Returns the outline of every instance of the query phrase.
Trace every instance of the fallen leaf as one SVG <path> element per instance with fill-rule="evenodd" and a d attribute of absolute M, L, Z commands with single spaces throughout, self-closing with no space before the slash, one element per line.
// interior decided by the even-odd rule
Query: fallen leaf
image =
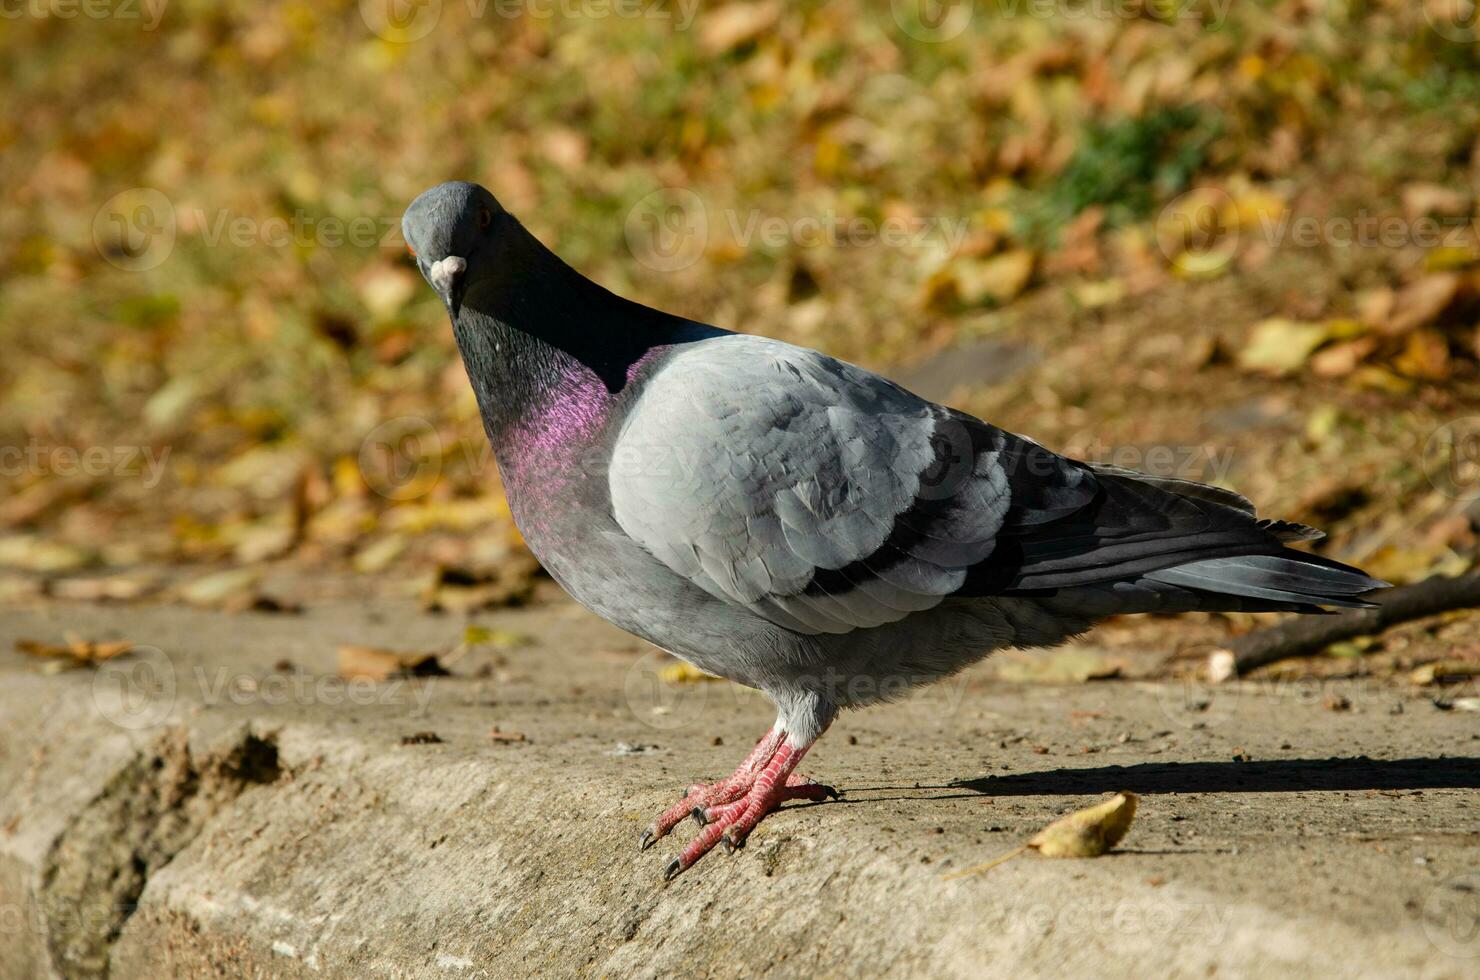
<path fill-rule="evenodd" d="M 1395 295 L 1391 312 L 1377 328 L 1387 335 L 1401 335 L 1436 320 L 1456 298 L 1462 278 L 1455 272 L 1441 272 L 1425 276 L 1406 286 Z"/>
<path fill-rule="evenodd" d="M 1403 352 L 1393 361 L 1394 367 L 1401 373 L 1409 377 L 1427 380 L 1445 380 L 1450 374 L 1448 341 L 1433 328 L 1420 328 L 1408 335 Z"/>
<path fill-rule="evenodd" d="M 338 675 L 345 680 L 360 679 L 381 681 L 398 676 L 441 676 L 447 673 L 434 653 L 406 653 L 353 644 L 341 644 L 338 649 Z"/>
<path fill-rule="evenodd" d="M 1430 183 L 1412 183 L 1402 189 L 1402 205 L 1409 219 L 1419 219 L 1430 215 L 1455 216 L 1467 216 L 1471 207 L 1471 198 L 1467 192 Z"/>
<path fill-rule="evenodd" d="M 95 556 L 85 550 L 60 542 L 53 541 L 34 535 L 15 535 L 0 539 L 0 565 L 36 572 L 64 572 L 85 566 L 95 561 Z"/>
<path fill-rule="evenodd" d="M 408 543 L 404 535 L 391 534 L 360 549 L 353 557 L 352 564 L 355 570 L 362 574 L 373 574 L 384 570 L 401 555 Z"/>
<path fill-rule="evenodd" d="M 537 561 L 526 554 L 519 553 L 510 556 L 489 571 L 480 571 L 450 566 L 439 566 L 422 592 L 422 606 L 428 611 L 443 611 L 463 613 L 498 607 L 519 605 L 525 602 L 533 592 L 536 576 L 540 569 Z"/>
<path fill-rule="evenodd" d="M 18 575 L 0 575 L 0 603 L 23 602 L 40 598 L 47 594 L 47 583 L 40 578 Z"/>
<path fill-rule="evenodd" d="M 1317 376 L 1327 378 L 1336 378 L 1345 377 L 1353 373 L 1364 359 L 1373 353 L 1379 344 L 1375 337 L 1361 337 L 1356 339 L 1334 344 L 1315 353 L 1310 360 L 1311 372 Z"/>
<path fill-rule="evenodd" d="M 251 604 L 261 574 L 253 569 L 233 569 L 205 575 L 179 587 L 176 594 L 186 603 L 201 606 L 218 606 Z"/>
<path fill-rule="evenodd" d="M 1480 663 L 1468 661 L 1454 661 L 1439 661 L 1422 665 L 1412 671 L 1409 675 L 1410 682 L 1420 686 L 1439 685 L 1463 680 L 1480 675 Z"/>
<path fill-rule="evenodd" d="M 162 587 L 158 576 L 142 575 L 119 575 L 98 578 L 64 579 L 51 583 L 51 594 L 58 598 L 80 601 L 126 601 L 138 599 L 158 591 Z"/>
<path fill-rule="evenodd" d="M 520 732 L 504 731 L 500 729 L 496 725 L 488 732 L 488 737 L 494 741 L 513 742 L 522 742 L 526 741 L 526 736 Z"/>
<path fill-rule="evenodd" d="M 946 881 L 980 873 L 1000 865 L 1031 848 L 1048 857 L 1095 857 L 1104 854 L 1124 838 L 1132 823 L 1139 798 L 1137 794 L 1124 791 L 1097 805 L 1075 812 L 1055 821 L 1036 834 L 1025 844 L 986 862 L 944 876 Z"/>
<path fill-rule="evenodd" d="M 663 668 L 659 671 L 659 678 L 668 684 L 698 683 L 718 680 L 719 678 L 700 670 L 687 662 L 680 661 Z"/>
<path fill-rule="evenodd" d="M 1246 345 L 1237 355 L 1237 362 L 1243 369 L 1277 375 L 1287 375 L 1301 368 L 1317 348 L 1330 337 L 1326 324 L 1302 323 L 1283 318 L 1271 318 L 1256 325 Z"/>
<path fill-rule="evenodd" d="M 1055 821 L 1031 838 L 1026 846 L 1048 857 L 1094 857 L 1104 854 L 1121 841 L 1129 830 L 1135 814 L 1139 797 L 1132 792 L 1120 792 L 1100 804 L 1081 810 Z"/>
<path fill-rule="evenodd" d="M 962 263 L 956 273 L 956 288 L 960 301 L 966 306 L 975 306 L 990 302 L 999 304 L 1015 298 L 1026 286 L 1032 275 L 1035 262 L 1034 252 L 1027 250 L 1014 250 L 977 262 Z"/>
<path fill-rule="evenodd" d="M 1112 278 L 1102 280 L 1088 281 L 1071 288 L 1070 294 L 1076 303 L 1087 309 L 1095 309 L 1116 303 L 1126 296 L 1126 288 L 1124 280 L 1119 278 Z"/>
<path fill-rule="evenodd" d="M 701 22 L 700 45 L 707 54 L 716 55 L 728 52 L 756 38 L 775 24 L 781 13 L 781 5 L 773 2 L 749 3 L 735 2 L 706 13 Z"/>
<path fill-rule="evenodd" d="M 415 294 L 420 281 L 408 270 L 398 265 L 381 263 L 369 266 L 356 278 L 355 283 L 361 302 L 374 320 L 383 321 L 395 315 Z"/>
<path fill-rule="evenodd" d="M 135 647 L 131 641 L 116 641 L 104 642 L 84 640 L 75 633 L 69 632 L 64 635 L 65 644 L 52 644 L 26 639 L 15 640 L 16 651 L 35 657 L 70 661 L 73 666 L 94 665 L 128 653 Z"/>

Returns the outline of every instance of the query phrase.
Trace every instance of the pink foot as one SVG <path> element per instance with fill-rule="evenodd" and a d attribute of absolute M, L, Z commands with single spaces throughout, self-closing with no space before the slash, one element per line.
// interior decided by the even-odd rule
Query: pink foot
<path fill-rule="evenodd" d="M 731 776 L 713 784 L 698 784 L 690 786 L 681 800 L 666 810 L 642 832 L 639 840 L 640 848 L 646 850 L 670 832 L 677 824 L 697 811 L 702 813 L 705 808 L 734 801 L 750 789 L 760 769 L 770 761 L 783 737 L 781 732 L 773 728 L 759 742 Z"/>
<path fill-rule="evenodd" d="M 796 746 L 784 741 L 781 733 L 773 730 L 758 745 L 730 778 L 717 783 L 692 787 L 683 800 L 671 807 L 643 832 L 639 842 L 644 849 L 666 834 L 686 816 L 692 816 L 703 828 L 664 871 L 665 880 L 670 880 L 691 866 L 722 840 L 730 852 L 742 846 L 751 831 L 769 813 L 788 800 L 799 799 L 818 801 L 839 795 L 832 788 L 812 781 L 793 771 L 810 746 Z"/>

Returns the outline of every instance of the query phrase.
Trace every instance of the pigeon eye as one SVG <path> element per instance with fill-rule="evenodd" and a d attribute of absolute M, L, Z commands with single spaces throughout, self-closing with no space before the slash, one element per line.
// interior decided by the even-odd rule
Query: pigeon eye
<path fill-rule="evenodd" d="M 493 217 L 491 210 L 487 206 L 480 208 L 478 216 L 478 222 L 479 228 L 485 230 L 490 227 Z"/>

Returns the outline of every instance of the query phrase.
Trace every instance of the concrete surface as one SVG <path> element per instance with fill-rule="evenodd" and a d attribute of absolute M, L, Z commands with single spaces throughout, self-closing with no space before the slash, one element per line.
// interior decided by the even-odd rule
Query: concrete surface
<path fill-rule="evenodd" d="M 791 806 L 764 822 L 740 854 L 715 853 L 668 886 L 659 875 L 691 827 L 640 854 L 638 830 L 691 779 L 726 774 L 772 719 L 762 698 L 724 683 L 664 684 L 661 657 L 563 601 L 477 618 L 481 624 L 536 637 L 530 645 L 461 658 L 450 677 L 372 685 L 334 679 L 336 644 L 367 643 L 407 650 L 449 648 L 463 635 L 463 620 L 422 614 L 409 604 L 344 600 L 313 605 L 301 615 L 221 614 L 164 606 L 33 605 L 0 613 L 0 976 L 156 977 L 842 976 L 1480 976 L 1480 713 L 1436 708 L 1418 691 L 1346 680 L 1320 688 L 1252 683 L 1217 689 L 1122 681 L 1020 688 L 991 680 L 981 667 L 899 704 L 843 716 L 804 767 L 845 792 L 842 802 Z M 1009 850 L 1053 818 L 1120 788 L 1144 793 L 1141 811 L 1119 854 L 1081 862 L 1024 856 L 982 875 L 946 882 L 944 874 Z M 154 646 L 101 669 L 44 674 L 38 661 L 11 652 L 17 637 L 56 641 L 66 629 Z M 1347 697 L 1350 710 L 1330 710 L 1327 695 Z"/>

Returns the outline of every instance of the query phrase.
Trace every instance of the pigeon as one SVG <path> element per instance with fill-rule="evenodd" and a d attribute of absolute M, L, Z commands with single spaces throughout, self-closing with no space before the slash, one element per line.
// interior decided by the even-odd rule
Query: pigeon
<path fill-rule="evenodd" d="M 1362 597 L 1386 585 L 1355 568 L 1287 545 L 1321 537 L 1306 525 L 1259 518 L 1249 500 L 1224 488 L 1069 458 L 960 411 L 924 399 L 883 377 L 814 350 L 699 323 L 617 296 L 564 263 L 475 182 L 447 182 L 418 195 L 403 216 L 403 234 L 422 275 L 445 305 L 514 519 L 532 553 L 574 599 L 608 621 L 706 672 L 761 691 L 776 705 L 776 721 L 731 776 L 692 787 L 640 834 L 643 851 L 691 816 L 701 827 L 663 872 L 670 881 L 722 841 L 733 853 L 766 815 L 790 800 L 823 801 L 837 792 L 798 773 L 797 766 L 841 710 L 895 699 L 1006 648 L 1045 647 L 1074 638 L 1105 617 L 1129 613 L 1201 611 L 1305 611 L 1371 605 Z"/>

